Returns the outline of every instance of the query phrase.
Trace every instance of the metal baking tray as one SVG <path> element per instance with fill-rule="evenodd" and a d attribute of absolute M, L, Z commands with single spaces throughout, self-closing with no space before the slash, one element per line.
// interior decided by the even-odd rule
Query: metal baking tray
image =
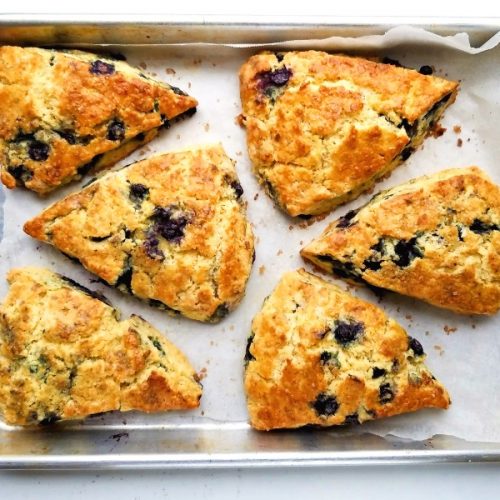
<path fill-rule="evenodd" d="M 425 441 L 416 441 L 391 437 L 384 438 L 368 433 L 352 436 L 347 429 L 303 430 L 262 433 L 252 431 L 246 422 L 223 422 L 186 419 L 186 423 L 170 424 L 159 418 L 126 425 L 119 415 L 107 420 L 99 416 L 84 421 L 34 430 L 0 429 L 0 469 L 193 468 L 224 467 L 309 466 L 369 464 L 392 464 L 500 461 L 500 443 L 471 442 L 441 434 Z M 472 46 L 479 46 L 500 30 L 500 18 L 456 19 L 430 18 L 306 18 L 178 16 L 72 15 L 0 15 L 0 44 L 52 46 L 96 46 L 110 44 L 147 46 L 179 43 L 260 44 L 290 40 L 320 39 L 336 35 L 352 37 L 371 34 L 384 34 L 389 28 L 399 25 L 417 26 L 440 35 L 468 32 Z"/>

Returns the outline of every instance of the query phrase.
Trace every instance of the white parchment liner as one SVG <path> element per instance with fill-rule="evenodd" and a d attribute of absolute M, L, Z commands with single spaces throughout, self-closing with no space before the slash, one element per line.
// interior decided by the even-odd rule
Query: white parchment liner
<path fill-rule="evenodd" d="M 54 201 L 79 187 L 74 184 L 43 199 L 21 189 L 10 191 L 3 188 L 4 229 L 0 249 L 0 297 L 7 293 L 6 272 L 14 266 L 41 265 L 67 275 L 84 285 L 104 292 L 125 316 L 133 312 L 149 320 L 188 355 L 197 370 L 206 369 L 201 409 L 188 413 L 111 415 L 89 419 L 81 425 L 107 425 L 132 427 L 220 426 L 244 426 L 247 418 L 242 380 L 244 352 L 251 320 L 284 271 L 305 266 L 298 253 L 301 246 L 320 233 L 329 222 L 370 199 L 368 194 L 336 210 L 323 220 L 304 229 L 277 210 L 258 185 L 252 173 L 246 150 L 244 131 L 235 122 L 235 117 L 241 112 L 237 73 L 241 64 L 257 48 L 199 44 L 193 46 L 117 47 L 133 65 L 146 63 L 147 71 L 187 91 L 198 99 L 200 104 L 196 115 L 164 132 L 147 147 L 122 161 L 122 165 L 154 153 L 164 152 L 202 143 L 221 142 L 229 155 L 237 161 L 237 169 L 248 203 L 248 211 L 257 239 L 257 256 L 245 297 L 238 309 L 218 325 L 206 325 L 185 319 L 176 319 L 103 285 L 91 282 L 91 275 L 47 245 L 39 243 L 23 233 L 22 224 Z M 448 129 L 440 139 L 428 138 L 421 149 L 387 179 L 377 185 L 376 190 L 393 186 L 414 177 L 451 167 L 478 165 L 500 184 L 500 50 L 498 33 L 480 48 L 471 48 L 466 34 L 443 38 L 416 28 L 397 27 L 382 36 L 289 42 L 278 46 L 285 48 L 313 48 L 391 57 L 410 67 L 434 65 L 437 74 L 462 81 L 458 100 L 447 111 L 442 125 Z M 424 411 L 369 423 L 352 429 L 352 433 L 367 432 L 421 440 L 437 434 L 446 434 L 473 441 L 500 441 L 500 317 L 478 318 L 457 315 L 414 300 L 387 293 L 379 305 L 422 343 L 428 355 L 427 362 L 433 372 L 448 387 L 453 403 L 448 411 Z M 377 302 L 376 296 L 362 287 L 352 292 L 370 301 Z M 459 133 L 452 131 L 455 125 L 462 127 Z"/>

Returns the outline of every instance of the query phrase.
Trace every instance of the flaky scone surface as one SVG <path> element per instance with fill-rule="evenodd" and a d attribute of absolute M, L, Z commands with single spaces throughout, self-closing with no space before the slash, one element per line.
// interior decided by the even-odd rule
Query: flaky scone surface
<path fill-rule="evenodd" d="M 0 100 L 2 107 L 0 118 L 0 158 L 1 180 L 9 189 L 20 185 L 42 194 L 83 175 L 90 170 L 97 171 L 110 166 L 156 136 L 159 127 L 167 126 L 180 115 L 195 113 L 197 101 L 178 89 L 144 75 L 124 62 L 106 59 L 96 55 L 78 51 L 63 51 L 5 46 L 0 48 Z"/>
<path fill-rule="evenodd" d="M 193 369 L 184 355 L 159 332 L 139 316 L 133 316 L 123 321 L 117 320 L 118 313 L 103 297 L 83 288 L 73 281 L 42 268 L 19 268 L 11 271 L 8 276 L 10 290 L 0 309 L 0 413 L 7 423 L 18 425 L 54 422 L 58 420 L 79 419 L 95 413 L 117 410 L 137 410 L 149 412 L 198 407 L 202 389 Z"/>
<path fill-rule="evenodd" d="M 346 278 L 362 280 L 372 285 L 421 299 L 435 305 L 461 313 L 494 314 L 500 307 L 500 189 L 477 167 L 445 170 L 433 175 L 422 177 L 380 193 L 358 211 L 352 211 L 331 224 L 323 233 L 301 251 L 302 256 L 324 269 Z"/>
<path fill-rule="evenodd" d="M 220 145 L 215 145 L 155 156 L 106 175 L 79 192 L 73 194 L 56 203 L 25 224 L 24 230 L 34 238 L 50 243 L 69 256 L 78 259 L 82 265 L 108 283 L 158 306 L 200 321 L 218 321 L 237 305 L 243 296 L 253 261 L 254 249 L 252 230 L 246 216 L 242 198 L 243 191 L 238 181 L 234 166 Z"/>
<path fill-rule="evenodd" d="M 309 424 L 323 426 L 356 423 L 430 407 L 447 408 L 450 402 L 447 392 L 425 366 L 423 349 L 418 341 L 409 337 L 403 329 L 380 309 L 345 292 L 336 286 L 302 270 L 286 273 L 254 319 L 246 353 L 245 386 L 251 426 L 260 430 L 301 427 Z"/>
<path fill-rule="evenodd" d="M 240 92 L 243 109 L 242 122 L 246 127 L 249 156 L 260 181 L 277 204 L 292 216 L 323 213 L 342 203 L 354 198 L 403 161 L 421 144 L 427 131 L 439 118 L 444 110 L 455 99 L 458 83 L 423 74 L 416 71 L 363 59 L 330 54 L 316 51 L 278 53 L 263 53 L 251 57 L 240 69 Z"/>

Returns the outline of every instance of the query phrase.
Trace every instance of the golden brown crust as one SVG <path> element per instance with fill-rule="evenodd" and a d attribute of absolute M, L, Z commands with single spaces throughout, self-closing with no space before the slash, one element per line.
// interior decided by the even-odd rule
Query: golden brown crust
<path fill-rule="evenodd" d="M 425 408 L 446 408 L 451 404 L 446 390 L 432 375 L 423 363 L 424 357 L 422 347 L 416 340 L 409 337 L 400 325 L 386 315 L 382 310 L 343 291 L 338 287 L 302 270 L 286 273 L 254 319 L 246 357 L 245 386 L 251 425 L 258 430 L 299 427 L 310 424 L 324 426 L 361 422 Z"/>
<path fill-rule="evenodd" d="M 46 193 L 84 174 L 90 169 L 97 171 L 108 167 L 138 147 L 154 138 L 160 126 L 182 114 L 194 112 L 198 101 L 175 88 L 145 76 L 124 62 L 111 60 L 80 51 L 62 51 L 5 46 L 0 48 L 0 101 L 3 105 L 0 120 L 0 158 L 1 180 L 9 189 L 21 185 L 41 194 Z"/>
<path fill-rule="evenodd" d="M 326 270 L 335 272 L 335 268 L 345 277 L 359 278 L 372 285 L 421 299 L 437 306 L 468 314 L 494 314 L 500 307 L 500 189 L 477 167 L 445 170 L 433 175 L 421 177 L 379 194 L 357 212 L 353 212 L 329 225 L 322 235 L 301 250 L 301 255 Z"/>
<path fill-rule="evenodd" d="M 25 224 L 24 229 L 29 235 L 53 245 L 66 254 L 77 259 L 89 270 L 110 284 L 124 288 L 140 298 L 164 304 L 172 312 L 178 312 L 190 318 L 205 321 L 217 321 L 234 308 L 242 298 L 251 269 L 254 250 L 253 237 L 241 196 L 243 192 L 237 178 L 234 166 L 219 144 L 179 152 L 160 155 L 138 162 L 116 172 L 112 172 L 94 182 L 86 188 L 59 201 Z"/>
<path fill-rule="evenodd" d="M 124 321 L 117 321 L 118 313 L 99 295 L 84 289 L 74 282 L 42 268 L 23 268 L 10 271 L 8 278 L 10 290 L 0 309 L 0 412 L 7 423 L 15 425 L 25 425 L 83 418 L 91 414 L 115 410 L 139 410 L 147 412 L 197 408 L 201 395 L 201 388 L 196 375 L 185 356 L 159 332 L 143 319 L 135 315 Z"/>
<path fill-rule="evenodd" d="M 264 53 L 251 57 L 240 69 L 240 91 L 243 110 L 242 123 L 246 126 L 249 155 L 257 175 L 277 204 L 292 216 L 321 213 L 356 197 L 405 159 L 421 143 L 430 124 L 436 122 L 446 107 L 455 99 L 458 83 L 431 76 L 422 75 L 415 71 L 363 59 L 329 54 L 315 51 L 283 53 L 279 59 L 274 53 Z"/>

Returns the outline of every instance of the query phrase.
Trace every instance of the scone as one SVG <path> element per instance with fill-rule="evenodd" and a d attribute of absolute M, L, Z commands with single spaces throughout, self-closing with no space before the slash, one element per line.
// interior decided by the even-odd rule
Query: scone
<path fill-rule="evenodd" d="M 458 83 L 389 64 L 380 63 L 369 60 L 314 51 L 263 54 L 252 56 L 240 69 L 240 91 L 243 110 L 241 121 L 246 128 L 249 155 L 256 174 L 268 193 L 278 206 L 292 216 L 305 216 L 323 213 L 342 203 L 355 198 L 406 159 L 422 143 L 427 131 L 435 125 L 445 109 L 455 100 Z"/>
<path fill-rule="evenodd" d="M 137 410 L 149 412 L 197 408 L 202 392 L 196 374 L 184 355 L 159 332 L 142 318 L 134 315 L 120 322 L 119 314 L 103 296 L 85 288 L 70 279 L 43 268 L 21 268 L 10 271 L 8 278 L 11 288 L 0 309 L 0 414 L 8 424 L 17 425 L 46 424 L 61 420 L 80 419 L 92 414 L 116 410 Z"/>
<path fill-rule="evenodd" d="M 167 127 L 181 116 L 192 115 L 196 110 L 197 101 L 177 88 L 151 78 L 123 62 L 80 51 L 63 51 L 5 46 L 0 48 L 0 101 L 2 105 L 0 120 L 0 179 L 7 188 L 23 186 L 40 194 L 44 194 L 89 172 L 105 169 L 155 137 L 162 126 Z"/>
<path fill-rule="evenodd" d="M 300 427 L 307 425 L 327 426 L 357 423 L 427 408 L 447 408 L 451 402 L 447 393 L 424 364 L 424 353 L 421 343 L 407 335 L 404 329 L 380 309 L 345 292 L 336 286 L 302 270 L 286 273 L 254 319 L 252 325 L 252 335 L 248 340 L 246 356 L 245 385 L 251 426 L 259 430 Z"/>
<path fill-rule="evenodd" d="M 192 319 L 217 322 L 236 306 L 243 296 L 253 261 L 254 249 L 252 230 L 246 218 L 242 187 L 237 178 L 233 162 L 228 158 L 219 144 L 155 156 L 135 163 L 116 172 L 110 172 L 87 187 L 57 202 L 25 224 L 24 229 L 31 236 L 51 244 L 95 274 L 107 283 L 176 314 L 180 313 Z"/>
<path fill-rule="evenodd" d="M 301 251 L 301 255 L 318 266 L 343 278 L 355 280 L 421 299 L 440 307 L 467 314 L 494 314 L 500 307 L 500 189 L 477 167 L 445 170 L 433 175 L 418 178 L 378 194 L 366 205 L 345 215 L 328 226 L 322 235 L 310 243 Z"/>

